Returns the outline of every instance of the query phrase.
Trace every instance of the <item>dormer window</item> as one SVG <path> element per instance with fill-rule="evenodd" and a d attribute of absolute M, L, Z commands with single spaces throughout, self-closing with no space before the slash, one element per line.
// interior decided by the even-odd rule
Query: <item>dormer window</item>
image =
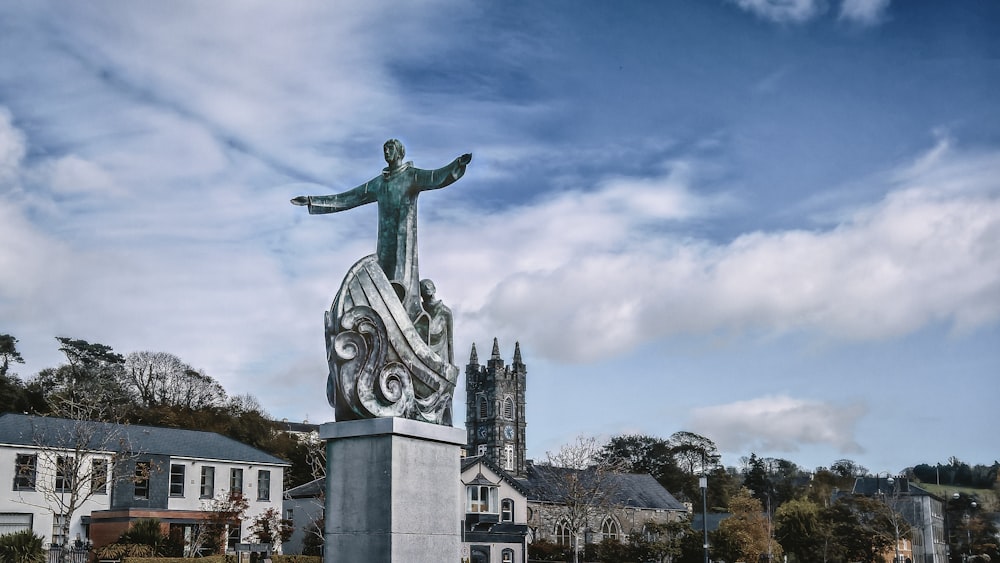
<path fill-rule="evenodd" d="M 473 481 L 467 484 L 467 502 L 466 513 L 476 513 L 499 514 L 499 506 L 498 497 L 499 487 L 485 478 L 480 472 Z"/>

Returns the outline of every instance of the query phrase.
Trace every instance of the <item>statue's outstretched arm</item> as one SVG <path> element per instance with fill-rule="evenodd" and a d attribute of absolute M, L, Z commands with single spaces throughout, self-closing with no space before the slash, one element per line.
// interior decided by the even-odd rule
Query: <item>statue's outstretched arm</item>
<path fill-rule="evenodd" d="M 321 214 L 338 212 L 377 201 L 377 195 L 371 184 L 379 179 L 375 179 L 359 186 L 338 194 L 315 196 L 299 196 L 290 201 L 295 205 L 306 205 L 310 214 Z"/>
<path fill-rule="evenodd" d="M 416 172 L 415 187 L 421 191 L 428 190 L 439 189 L 447 186 L 453 183 L 459 179 L 464 175 L 466 167 L 472 161 L 472 155 L 468 153 L 457 158 L 447 165 L 441 168 L 433 170 L 428 170 L 418 169 Z"/>

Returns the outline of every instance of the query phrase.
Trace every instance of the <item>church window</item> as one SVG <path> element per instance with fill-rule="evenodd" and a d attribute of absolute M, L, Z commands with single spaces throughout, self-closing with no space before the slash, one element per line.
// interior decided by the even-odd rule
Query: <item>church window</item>
<path fill-rule="evenodd" d="M 557 524 L 554 531 L 557 545 L 567 546 L 571 545 L 571 532 L 567 522 L 563 521 Z"/>
<path fill-rule="evenodd" d="M 480 419 L 486 419 L 488 414 L 488 410 L 486 398 L 480 397 L 478 406 L 479 416 Z"/>
<path fill-rule="evenodd" d="M 501 559 L 502 563 L 514 563 L 514 551 L 508 548 L 503 550 Z"/>
<path fill-rule="evenodd" d="M 513 420 L 514 416 L 514 404 L 512 399 L 508 397 L 504 402 L 503 413 L 504 418 L 508 420 Z"/>
<path fill-rule="evenodd" d="M 498 511 L 498 487 L 494 487 L 481 485 L 471 485 L 467 487 L 467 513 L 491 513 L 496 514 Z"/>
<path fill-rule="evenodd" d="M 602 525 L 602 533 L 603 539 L 608 539 L 619 540 L 621 535 L 619 526 L 613 517 L 609 516 L 604 521 Z"/>
<path fill-rule="evenodd" d="M 501 522 L 513 522 L 513 518 L 514 502 L 512 499 L 504 499 L 501 503 Z"/>

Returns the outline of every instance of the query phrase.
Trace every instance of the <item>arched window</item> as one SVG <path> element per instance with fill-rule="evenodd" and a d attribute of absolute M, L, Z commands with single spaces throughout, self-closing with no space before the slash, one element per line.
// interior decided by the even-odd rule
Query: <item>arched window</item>
<path fill-rule="evenodd" d="M 508 548 L 503 550 L 501 556 L 501 563 L 514 563 L 514 551 Z"/>
<path fill-rule="evenodd" d="M 620 540 L 621 532 L 618 524 L 613 517 L 609 516 L 604 521 L 601 530 L 603 540 L 604 539 L 609 539 Z"/>
<path fill-rule="evenodd" d="M 571 546 L 571 531 L 568 525 L 565 521 L 563 521 L 556 524 L 554 531 L 554 535 L 556 539 L 556 544 L 564 546 Z"/>
<path fill-rule="evenodd" d="M 512 499 L 506 498 L 501 501 L 501 522 L 513 522 L 514 502 Z"/>
<path fill-rule="evenodd" d="M 479 419 L 486 419 L 488 414 L 488 410 L 486 398 L 480 396 L 478 408 L 479 412 Z"/>
<path fill-rule="evenodd" d="M 503 413 L 503 417 L 508 420 L 513 420 L 514 416 L 514 404 L 512 399 L 509 396 L 504 402 Z"/>

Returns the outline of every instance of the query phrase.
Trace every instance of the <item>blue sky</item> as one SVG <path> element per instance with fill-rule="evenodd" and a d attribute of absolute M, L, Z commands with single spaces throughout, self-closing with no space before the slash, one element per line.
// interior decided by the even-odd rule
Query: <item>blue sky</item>
<path fill-rule="evenodd" d="M 483 359 L 495 336 L 508 363 L 518 340 L 528 367 L 528 455 L 537 459 L 577 436 L 694 431 L 715 440 L 728 466 L 751 454 L 787 458 L 809 469 L 847 457 L 877 472 L 956 457 L 971 463 L 993 463 L 1000 448 L 995 428 L 1000 345 L 1000 4 L 987 0 L 679 0 L 674 2 L 518 1 L 495 3 L 440 0 L 408 6 L 379 2 L 3 3 L 0 7 L 0 243 L 0 332 L 15 335 L 27 363 L 14 368 L 23 378 L 61 362 L 54 336 L 68 336 L 108 344 L 119 352 L 168 351 L 219 380 L 230 393 L 253 393 L 274 417 L 321 422 L 333 419 L 326 402 L 322 317 L 350 264 L 375 249 L 374 206 L 316 217 L 287 203 L 295 195 L 333 193 L 360 184 L 382 169 L 381 143 L 400 137 L 417 167 L 436 168 L 467 151 L 475 154 L 466 176 L 452 187 L 420 196 L 420 267 L 455 313 L 457 357 L 463 370 L 473 341 Z M 460 386 L 455 419 L 465 420 Z"/>

